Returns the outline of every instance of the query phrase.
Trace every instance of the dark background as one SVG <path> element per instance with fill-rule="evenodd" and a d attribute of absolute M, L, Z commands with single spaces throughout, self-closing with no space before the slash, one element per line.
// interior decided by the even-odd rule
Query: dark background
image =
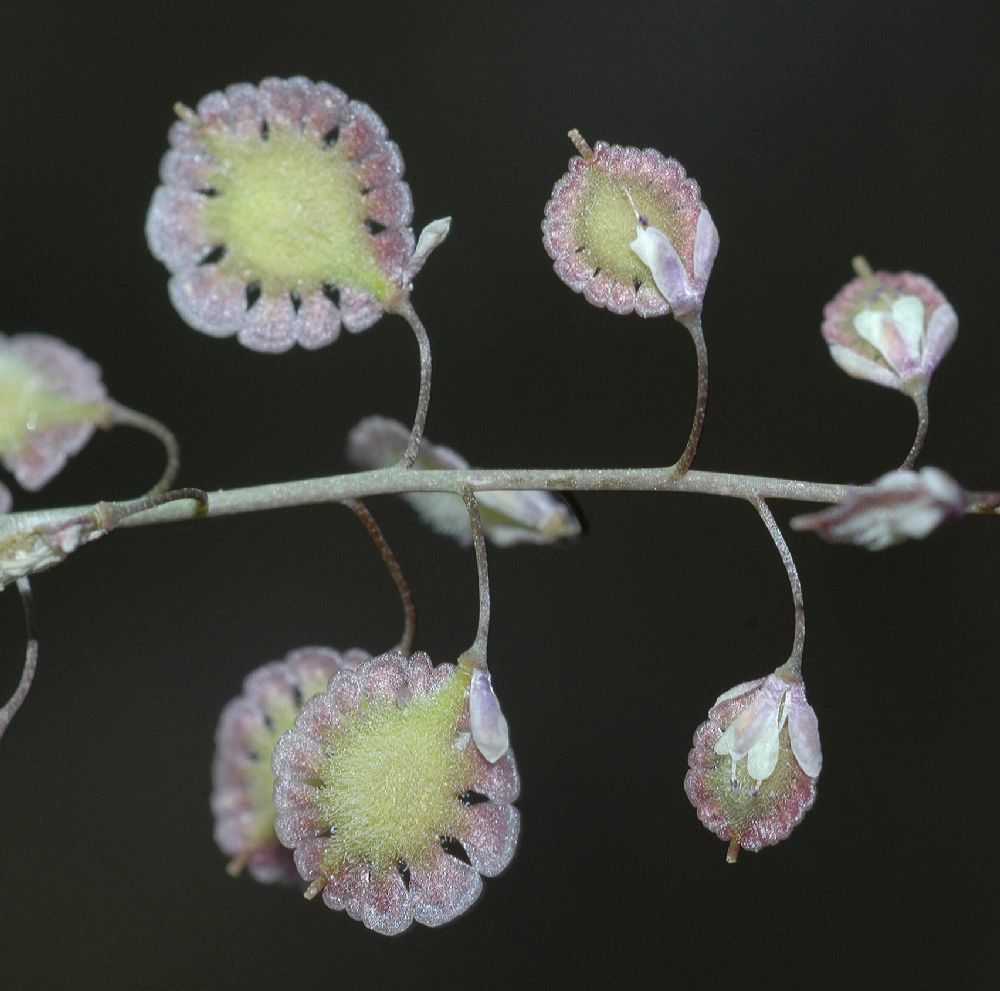
<path fill-rule="evenodd" d="M 783 662 L 792 637 L 787 578 L 753 509 L 734 501 L 678 495 L 582 495 L 590 534 L 570 548 L 494 551 L 491 661 L 523 776 L 523 835 L 517 860 L 453 926 L 386 939 L 293 893 L 229 878 L 211 837 L 209 769 L 216 716 L 250 669 L 307 642 L 385 650 L 398 637 L 398 603 L 364 533 L 347 512 L 331 507 L 121 532 L 34 581 L 43 639 L 36 687 L 0 746 L 0 970 L 5 988 L 537 987 L 564 977 L 579 986 L 847 986 L 853 981 L 982 987 L 996 969 L 998 522 L 972 518 L 920 543 L 877 555 L 792 535 L 808 606 L 805 672 L 826 755 L 817 803 L 790 841 L 727 867 L 724 845 L 699 825 L 681 787 L 691 735 L 718 694 Z M 183 442 L 182 482 L 209 489 L 343 471 L 346 429 L 372 411 L 408 419 L 416 396 L 416 350 L 405 324 L 391 317 L 320 352 L 262 356 L 186 328 L 166 299 L 167 272 L 147 254 L 142 225 L 176 99 L 190 104 L 228 83 L 296 73 L 330 81 L 377 109 L 405 154 L 418 226 L 451 213 L 454 232 L 420 276 L 414 298 L 434 342 L 435 384 L 427 434 L 486 466 L 615 466 L 672 462 L 686 438 L 694 392 L 694 360 L 687 335 L 671 322 L 617 317 L 589 306 L 555 278 L 540 242 L 542 207 L 572 152 L 565 131 L 674 154 L 700 182 L 722 238 L 705 312 L 713 394 L 698 468 L 864 482 L 902 461 L 915 421 L 907 398 L 843 376 L 818 334 L 822 306 L 850 276 L 850 256 L 863 251 L 876 267 L 928 273 L 958 309 L 962 332 L 931 390 L 932 426 L 925 457 L 972 488 L 1000 487 L 996 7 L 990 3 L 677 3 L 500 5 L 292 3 L 50 4 L 5 0 L 0 15 L 0 325 L 62 336 L 102 364 L 111 394 L 170 423 Z M 371 500 L 412 582 L 420 611 L 418 645 L 438 660 L 453 660 L 475 634 L 476 596 L 472 555 L 422 529 L 402 502 Z M 149 439 L 125 429 L 97 437 L 42 494 L 15 493 L 19 508 L 137 495 L 159 474 L 161 454 Z M 24 634 L 15 592 L 0 598 L 0 696 L 16 685 Z M 782 523 L 802 507 L 774 504 Z"/>

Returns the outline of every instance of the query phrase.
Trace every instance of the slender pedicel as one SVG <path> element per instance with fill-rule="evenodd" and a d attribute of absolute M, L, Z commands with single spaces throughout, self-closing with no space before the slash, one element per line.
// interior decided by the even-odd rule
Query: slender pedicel
<path fill-rule="evenodd" d="M 926 386 L 911 394 L 916 406 L 918 420 L 917 431 L 909 453 L 901 466 L 902 470 L 911 469 L 915 464 L 924 444 L 929 426 L 929 409 Z"/>
<path fill-rule="evenodd" d="M 117 403 L 111 403 L 111 425 L 132 426 L 158 439 L 163 446 L 166 454 L 166 464 L 160 479 L 149 491 L 148 495 L 157 496 L 169 490 L 177 474 L 180 464 L 180 453 L 178 441 L 170 429 L 164 424 L 150 416 Z"/>
<path fill-rule="evenodd" d="M 678 320 L 688 331 L 696 351 L 697 367 L 697 392 L 695 410 L 692 426 L 686 445 L 680 457 L 670 468 L 671 477 L 680 477 L 688 471 L 696 455 L 703 427 L 707 407 L 708 391 L 708 356 L 701 318 L 700 306 L 693 310 L 677 316 Z M 661 242 L 666 240 L 661 232 L 655 232 L 650 230 L 648 217 L 640 214 L 633 197 L 627 187 L 623 187 L 623 191 L 629 203 L 636 220 L 637 230 L 647 237 L 654 236 Z M 638 239 L 631 245 L 634 252 L 638 244 Z"/>
<path fill-rule="evenodd" d="M 479 594 L 479 620 L 476 638 L 469 652 L 480 668 L 486 669 L 487 644 L 490 616 L 490 596 L 487 554 L 481 516 L 477 499 L 471 487 L 463 487 L 462 494 L 468 510 L 476 557 Z"/>
<path fill-rule="evenodd" d="M 485 537 L 478 502 L 473 491 L 467 487 L 462 492 L 468 510 L 476 555 L 480 603 L 478 628 L 475 643 L 458 660 L 459 667 L 471 668 L 469 695 L 469 713 L 471 734 L 478 750 L 487 761 L 494 764 L 506 755 L 509 749 L 509 727 L 493 687 L 487 664 L 487 644 L 490 614 L 490 597 Z"/>
<path fill-rule="evenodd" d="M 696 455 L 705 419 L 708 395 L 708 362 L 707 349 L 702 328 L 701 315 L 699 310 L 679 320 L 689 332 L 695 348 L 697 360 L 697 392 L 695 412 L 692 426 L 686 446 L 681 456 L 671 469 L 672 477 L 680 477 L 688 471 Z"/>
<path fill-rule="evenodd" d="M 419 349 L 420 377 L 418 400 L 410 438 L 401 462 L 402 467 L 409 469 L 417 458 L 423 433 L 430 400 L 432 363 L 429 339 L 426 330 L 409 300 L 408 295 L 404 295 L 393 311 L 397 313 L 406 320 L 414 332 Z"/>
<path fill-rule="evenodd" d="M 805 620 L 803 596 L 800 579 L 791 552 L 773 515 L 762 498 L 753 496 L 750 500 L 761 517 L 776 547 L 789 579 L 795 616 L 795 624 L 793 644 L 788 660 L 779 670 L 797 678 L 800 674 L 805 634 Z"/>
<path fill-rule="evenodd" d="M 17 586 L 21 596 L 24 611 L 27 639 L 25 658 L 19 683 L 13 694 L 0 710 L 0 737 L 1 739 L 14 716 L 24 701 L 30 689 L 37 665 L 38 649 L 32 594 L 27 576 L 17 579 Z"/>
<path fill-rule="evenodd" d="M 407 656 L 411 655 L 416 623 L 416 612 L 411 589 L 393 552 L 371 513 L 360 499 L 345 500 L 345 505 L 353 511 L 366 528 L 380 555 L 395 585 L 400 597 L 404 614 L 404 623 L 402 637 L 396 650 Z"/>

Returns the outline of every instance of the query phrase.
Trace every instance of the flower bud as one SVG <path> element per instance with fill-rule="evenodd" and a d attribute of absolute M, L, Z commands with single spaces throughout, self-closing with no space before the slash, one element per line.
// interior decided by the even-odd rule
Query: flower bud
<path fill-rule="evenodd" d="M 925 467 L 919 471 L 899 470 L 888 473 L 867 488 L 849 490 L 840 502 L 819 512 L 797 516 L 791 520 L 792 529 L 813 531 L 830 543 L 849 543 L 876 551 L 909 539 L 922 539 L 947 520 L 961 516 L 965 511 L 967 500 L 965 492 L 949 475 L 937 468 Z"/>
<path fill-rule="evenodd" d="M 470 690 L 470 723 L 472 738 L 480 752 L 489 762 L 494 763 L 506 753 L 509 747 L 509 734 L 508 725 L 492 686 L 489 673 L 480 669 L 473 672 Z"/>

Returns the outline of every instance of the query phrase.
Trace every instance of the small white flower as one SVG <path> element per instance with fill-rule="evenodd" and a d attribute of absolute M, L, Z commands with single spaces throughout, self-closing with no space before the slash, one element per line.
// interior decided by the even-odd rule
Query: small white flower
<path fill-rule="evenodd" d="M 650 270 L 657 289 L 667 302 L 676 317 L 682 318 L 701 311 L 708 280 L 719 245 L 718 231 L 707 209 L 703 208 L 699 214 L 694 242 L 693 279 L 688 273 L 676 249 L 668 236 L 656 227 L 651 226 L 646 218 L 638 217 L 635 239 L 630 243 L 630 248 Z"/>
<path fill-rule="evenodd" d="M 927 277 L 909 272 L 898 273 L 872 272 L 863 258 L 854 261 L 859 275 L 845 286 L 825 308 L 822 331 L 834 360 L 849 375 L 912 394 L 925 391 L 932 375 L 955 339 L 959 322 L 955 312 L 939 289 Z"/>
<path fill-rule="evenodd" d="M 720 696 L 715 706 L 756 689 L 756 694 L 750 705 L 741 711 L 725 730 L 714 746 L 715 754 L 731 758 L 733 789 L 737 788 L 736 766 L 741 760 L 746 759 L 746 771 L 757 787 L 774 773 L 779 757 L 780 734 L 787 721 L 792 751 L 798 764 L 807 775 L 814 778 L 818 776 L 822 763 L 817 720 L 813 709 L 808 705 L 801 681 L 789 682 L 773 673 L 761 682 L 742 684 Z"/>
<path fill-rule="evenodd" d="M 0 590 L 22 577 L 46 570 L 62 562 L 81 545 L 104 535 L 105 531 L 93 516 L 78 516 L 52 526 L 37 527 L 25 530 L 15 525 L 0 528 Z"/>
<path fill-rule="evenodd" d="M 966 509 L 966 497 L 962 488 L 946 473 L 934 467 L 925 467 L 919 471 L 899 470 L 884 475 L 868 488 L 852 490 L 837 504 L 825 510 L 792 518 L 791 525 L 795 530 L 814 530 L 828 542 L 853 544 L 875 551 L 911 539 L 922 539 L 948 519 L 961 516 Z"/>

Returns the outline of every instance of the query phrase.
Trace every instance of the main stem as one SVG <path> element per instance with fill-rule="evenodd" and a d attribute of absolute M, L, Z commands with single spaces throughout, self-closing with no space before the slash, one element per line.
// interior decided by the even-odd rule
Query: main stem
<path fill-rule="evenodd" d="M 242 513 L 320 504 L 370 496 L 416 492 L 447 492 L 460 495 L 466 487 L 473 491 L 508 490 L 625 491 L 669 491 L 750 499 L 754 497 L 824 503 L 838 503 L 851 487 L 843 484 L 814 482 L 758 476 L 690 470 L 678 479 L 670 468 L 583 469 L 484 469 L 436 470 L 404 468 L 398 465 L 385 469 L 217 491 L 205 495 L 206 505 L 178 501 L 140 512 L 119 521 L 119 527 L 183 521 L 203 516 L 218 517 Z M 89 512 L 90 505 L 21 512 L 0 516 L 0 541 Z"/>

